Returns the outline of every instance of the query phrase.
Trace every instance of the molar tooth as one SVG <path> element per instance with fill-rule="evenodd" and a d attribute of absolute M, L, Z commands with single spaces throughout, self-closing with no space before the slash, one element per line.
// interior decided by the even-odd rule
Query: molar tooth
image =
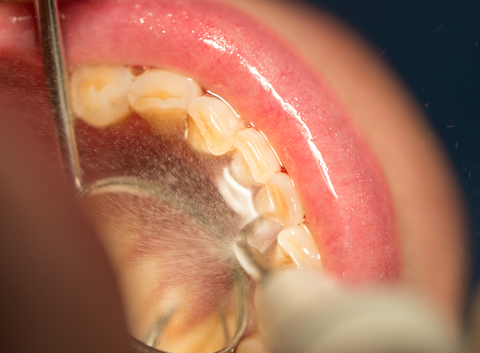
<path fill-rule="evenodd" d="M 242 179 L 246 179 L 245 174 L 252 173 L 254 180 L 258 183 L 265 184 L 276 172 L 280 170 L 280 163 L 275 152 L 263 134 L 255 129 L 245 129 L 237 133 L 234 140 L 234 145 L 241 153 L 245 159 L 250 171 L 246 170 L 242 172 L 241 162 L 236 166 L 237 174 L 240 174 Z"/>
<path fill-rule="evenodd" d="M 75 115 L 90 125 L 99 128 L 108 126 L 119 122 L 128 116 L 130 109 L 128 103 L 127 94 L 133 80 L 133 76 L 129 69 L 122 66 L 88 65 L 78 67 L 72 74 L 70 86 L 72 99 L 72 105 Z"/>
<path fill-rule="evenodd" d="M 202 94 L 202 88 L 193 80 L 178 74 L 168 71 L 157 69 L 150 69 L 145 72 L 136 78 L 128 94 L 129 101 L 132 108 L 148 120 L 154 129 L 160 133 L 165 133 L 170 134 L 178 131 L 185 126 L 186 119 L 187 115 L 186 110 L 189 103 L 196 97 Z"/>
<path fill-rule="evenodd" d="M 255 197 L 254 203 L 257 211 L 260 215 L 270 216 L 276 219 L 286 227 L 289 227 L 299 225 L 303 220 L 304 215 L 303 208 L 298 197 L 293 181 L 289 176 L 283 173 L 275 173 L 264 187 L 259 191 Z"/>
<path fill-rule="evenodd" d="M 236 132 L 243 128 L 243 124 L 232 109 L 225 103 L 219 99 L 212 97 L 202 96 L 194 99 L 188 107 L 187 111 L 197 125 L 203 137 L 210 152 L 214 155 L 222 155 L 233 149 L 233 138 Z"/>
<path fill-rule="evenodd" d="M 305 226 L 296 226 L 283 229 L 278 235 L 277 241 L 282 250 L 290 256 L 298 268 L 315 269 L 321 267 L 320 259 L 320 255 L 316 244 L 313 238 Z"/>

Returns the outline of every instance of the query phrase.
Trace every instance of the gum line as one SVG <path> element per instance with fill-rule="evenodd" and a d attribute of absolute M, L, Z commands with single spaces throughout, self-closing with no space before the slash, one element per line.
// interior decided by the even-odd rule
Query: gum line
<path fill-rule="evenodd" d="M 169 71 L 152 68 L 98 65 L 92 66 L 85 65 L 79 67 L 72 73 L 71 88 L 74 110 L 77 117 L 96 128 L 102 128 L 121 123 L 134 111 L 150 123 L 153 130 L 161 136 L 176 138 L 176 134 L 184 134 L 191 148 L 204 158 L 210 158 L 214 156 L 233 156 L 229 169 L 234 178 L 245 187 L 259 189 L 253 201 L 256 211 L 262 216 L 276 219 L 284 228 L 278 236 L 278 246 L 274 256 L 274 264 L 278 265 L 292 263 L 299 267 L 320 268 L 320 255 L 316 245 L 305 223 L 303 208 L 299 201 L 294 183 L 288 175 L 279 160 L 277 155 L 263 134 L 239 117 L 228 103 L 215 96 L 204 94 L 205 90 L 200 87 L 195 81 Z"/>
<path fill-rule="evenodd" d="M 167 68 L 176 72 L 188 73 L 205 87 L 228 100 L 242 116 L 246 116 L 266 135 L 296 184 L 311 229 L 322 251 L 322 263 L 327 271 L 352 284 L 376 284 L 394 281 L 400 276 L 401 256 L 396 225 L 388 186 L 379 164 L 364 138 L 345 109 L 323 78 L 315 74 L 282 39 L 269 29 L 233 8 L 220 3 L 200 0 L 169 1 L 165 0 L 139 0 L 134 2 L 110 0 L 59 3 L 63 16 L 62 24 L 67 44 L 67 60 L 72 67 L 89 63 L 140 63 Z M 32 68 L 38 80 L 43 81 L 36 70 L 41 64 L 36 42 L 33 6 L 8 5 L 2 7 L 0 14 L 4 35 L 0 41 L 0 46 L 8 68 L 14 69 L 17 62 Z M 1 101 L 8 107 L 22 106 L 21 113 L 27 119 L 30 111 L 37 119 L 28 120 L 30 128 L 38 132 L 32 124 L 50 129 L 50 125 L 38 119 L 49 119 L 48 109 L 39 109 L 39 102 L 44 102 L 44 97 L 38 92 L 30 109 L 24 103 L 24 97 L 13 95 Z M 322 179 L 327 174 L 338 198 L 334 197 Z M 44 137 L 49 147 L 53 144 L 52 135 Z M 11 22 L 19 17 L 22 21 Z"/>

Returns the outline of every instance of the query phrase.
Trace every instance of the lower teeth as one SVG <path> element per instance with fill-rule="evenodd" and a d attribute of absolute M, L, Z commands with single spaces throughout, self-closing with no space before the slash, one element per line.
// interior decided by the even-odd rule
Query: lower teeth
<path fill-rule="evenodd" d="M 132 334 L 141 341 L 164 351 L 187 352 L 214 352 L 234 344 L 243 327 L 247 304 L 243 303 L 245 284 L 233 255 L 233 242 L 241 227 L 258 214 L 271 217 L 279 231 L 264 238 L 251 239 L 253 243 L 277 268 L 289 264 L 299 267 L 320 268 L 320 257 L 314 241 L 304 223 L 303 211 L 292 180 L 283 172 L 275 152 L 261 132 L 252 128 L 244 129 L 247 124 L 220 98 L 202 95 L 203 91 L 195 81 L 164 70 L 148 69 L 137 76 L 124 66 L 87 66 L 76 69 L 72 76 L 73 110 L 82 122 L 77 124 L 79 148 L 86 180 L 93 184 L 83 193 L 82 200 L 102 236 L 120 279 Z M 105 112 L 109 99 L 114 110 Z"/>

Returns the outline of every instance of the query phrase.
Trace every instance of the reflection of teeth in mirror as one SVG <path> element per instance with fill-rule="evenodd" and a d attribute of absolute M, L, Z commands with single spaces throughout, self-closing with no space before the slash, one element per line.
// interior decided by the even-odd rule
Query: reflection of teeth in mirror
<path fill-rule="evenodd" d="M 249 173 L 253 175 L 254 180 L 258 183 L 265 184 L 271 178 L 274 173 L 280 170 L 281 166 L 276 154 L 263 134 L 255 129 L 244 129 L 236 134 L 234 141 L 234 146 L 241 152 L 244 157 L 249 170 L 241 171 L 241 164 L 237 166 L 237 174 L 241 174 L 243 179 L 247 179 L 243 175 Z"/>
<path fill-rule="evenodd" d="M 261 335 L 255 334 L 243 340 L 239 344 L 235 352 L 238 353 L 267 353 L 271 352 L 271 348 L 268 344 L 264 342 L 264 340 Z"/>
<path fill-rule="evenodd" d="M 298 197 L 293 181 L 286 173 L 275 173 L 264 187 L 260 190 L 255 197 L 254 203 L 257 211 L 260 215 L 271 217 L 278 220 L 285 227 L 289 227 L 298 225 L 302 223 L 304 216 L 303 208 Z"/>
<path fill-rule="evenodd" d="M 195 99 L 188 107 L 188 112 L 197 125 L 203 137 L 210 152 L 214 155 L 223 155 L 233 149 L 233 139 L 235 135 L 243 126 L 242 122 L 228 105 L 219 99 L 212 97 L 203 96 Z"/>
<path fill-rule="evenodd" d="M 135 79 L 128 94 L 128 99 L 132 109 L 144 117 L 151 124 L 155 131 L 168 134 L 176 131 L 180 131 L 185 125 L 187 115 L 186 110 L 188 105 L 193 99 L 202 94 L 202 89 L 196 82 L 191 79 L 175 73 L 158 69 L 151 69 L 146 71 Z"/>
<path fill-rule="evenodd" d="M 296 226 L 283 229 L 278 235 L 277 241 L 282 250 L 291 257 L 298 268 L 307 269 L 318 269 L 321 267 L 320 256 L 317 246 L 308 229 L 304 226 Z"/>
<path fill-rule="evenodd" d="M 207 316 L 194 325 L 185 325 L 190 319 L 190 314 L 187 310 L 184 314 L 184 318 L 178 316 L 173 324 L 166 327 L 165 330 L 155 346 L 157 348 L 167 352 L 195 353 L 204 352 L 215 352 L 225 347 L 226 338 L 225 335 L 225 329 L 230 332 L 235 325 L 234 314 L 227 312 L 226 315 L 225 326 L 217 310 L 214 310 Z"/>
<path fill-rule="evenodd" d="M 165 310 L 165 304 L 161 299 L 154 295 L 158 290 L 161 267 L 160 261 L 157 257 L 152 255 L 148 256 L 144 255 L 135 259 L 130 262 L 123 272 L 122 281 L 120 281 L 121 288 L 124 295 L 126 312 L 130 326 L 131 333 L 136 337 L 144 337 L 158 317 L 160 310 Z M 177 292 L 175 298 L 180 301 L 181 295 Z M 168 304 L 171 305 L 171 299 L 168 299 Z M 164 295 L 168 295 L 163 289 Z"/>
<path fill-rule="evenodd" d="M 86 65 L 78 68 L 72 73 L 70 89 L 72 100 L 72 105 L 75 115 L 90 125 L 99 128 L 118 123 L 128 116 L 130 112 L 127 96 L 127 94 L 133 79 L 133 75 L 129 69 L 123 66 L 112 66 L 100 65 L 94 66 Z"/>

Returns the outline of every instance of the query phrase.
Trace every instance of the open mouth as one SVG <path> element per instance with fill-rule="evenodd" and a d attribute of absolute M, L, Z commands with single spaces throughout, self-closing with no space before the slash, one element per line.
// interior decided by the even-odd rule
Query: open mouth
<path fill-rule="evenodd" d="M 275 261 L 309 266 L 313 258 L 321 257 L 322 269 L 351 284 L 372 285 L 393 283 L 401 279 L 403 262 L 409 262 L 402 253 L 402 241 L 390 185 L 384 174 L 385 169 L 349 113 L 323 79 L 319 77 L 273 32 L 231 8 L 214 2 L 192 1 L 81 1 L 63 3 L 61 8 L 78 130 L 85 175 L 88 183 L 103 178 L 127 175 L 152 180 L 161 174 L 163 185 L 173 174 L 165 171 L 179 164 L 208 184 L 217 185 L 221 172 L 226 170 L 232 178 L 251 191 L 255 212 L 274 218 L 283 228 Z M 40 86 L 42 78 L 32 7 L 21 5 L 4 6 L 1 16 L 8 19 L 0 44 L 4 80 L 2 107 L 25 119 L 26 123 L 50 148 L 56 144 L 44 90 L 31 92 L 32 81 Z M 111 204 L 134 208 L 136 201 L 117 194 L 109 197 Z M 124 229 L 115 222 L 127 216 L 109 218 L 106 210 L 102 222 Z M 233 211 L 231 222 L 239 229 L 244 219 Z M 108 208 L 101 198 L 90 209 Z M 27 93 L 33 105 L 27 107 L 23 102 Z M 154 252 L 144 251 L 142 256 L 160 255 Z M 220 281 L 219 288 L 229 287 Z M 142 222 L 139 214 L 134 222 Z M 192 188 L 198 191 L 202 183 Z M 142 243 L 146 247 L 155 245 Z"/>

